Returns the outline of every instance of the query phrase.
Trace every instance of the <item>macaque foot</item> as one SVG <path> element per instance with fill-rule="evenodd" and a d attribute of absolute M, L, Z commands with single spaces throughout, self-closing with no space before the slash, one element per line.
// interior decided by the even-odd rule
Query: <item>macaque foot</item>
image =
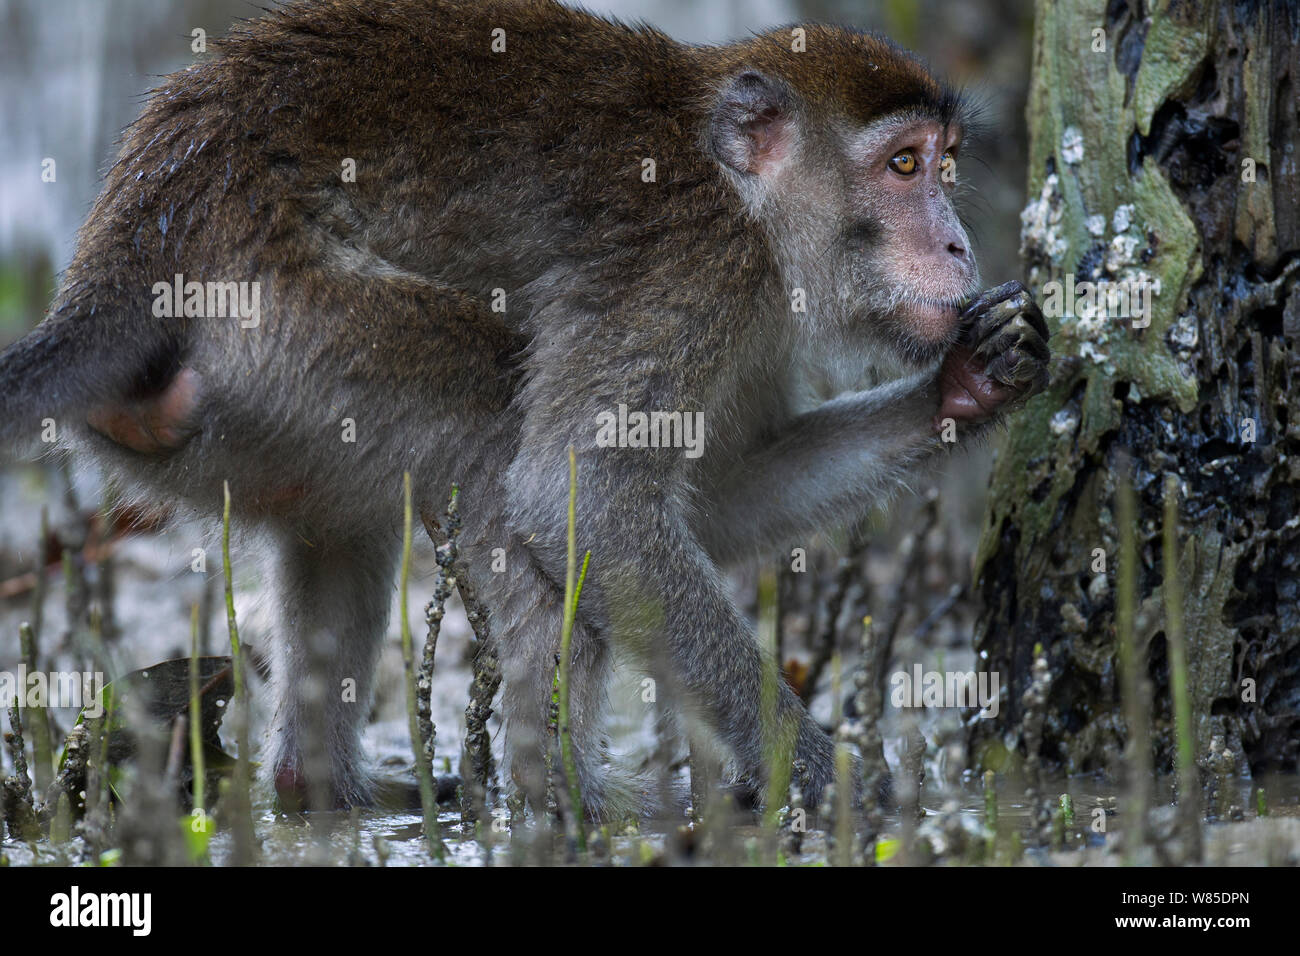
<path fill-rule="evenodd" d="M 307 775 L 297 766 L 282 763 L 275 771 L 273 781 L 276 794 L 275 806 L 277 810 L 287 813 L 300 813 L 315 810 L 347 810 L 354 806 L 371 806 L 374 802 L 374 784 L 367 778 L 329 782 L 319 788 L 313 787 Z"/>
<path fill-rule="evenodd" d="M 634 772 L 625 768 L 604 764 L 593 767 L 580 762 L 579 767 L 584 819 L 590 823 L 622 823 L 629 819 L 641 820 L 654 818 L 666 808 L 661 807 L 654 780 L 650 775 Z M 541 760 L 531 760 L 516 752 L 511 757 L 511 778 L 516 790 L 537 813 L 538 807 L 545 807 L 546 773 Z M 558 790 L 567 786 L 558 751 L 553 756 L 551 785 Z"/>
<path fill-rule="evenodd" d="M 276 793 L 275 808 L 286 813 L 297 813 L 310 808 L 310 791 L 304 774 L 294 767 L 281 767 L 274 774 L 274 785 Z"/>
<path fill-rule="evenodd" d="M 1004 408 L 1019 404 L 1046 387 L 1049 377 L 1050 352 L 1047 343 L 1050 334 L 1040 310 L 1021 282 L 1012 281 L 981 293 L 966 306 L 961 315 L 963 326 L 961 336 L 941 367 L 939 378 L 941 404 L 935 419 L 935 429 L 940 432 L 946 419 L 969 424 L 985 423 Z"/>

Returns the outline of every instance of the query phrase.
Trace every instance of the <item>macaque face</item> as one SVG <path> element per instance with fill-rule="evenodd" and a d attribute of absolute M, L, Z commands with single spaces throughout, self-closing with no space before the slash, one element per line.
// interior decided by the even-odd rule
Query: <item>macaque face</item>
<path fill-rule="evenodd" d="M 944 125 L 932 118 L 889 117 L 844 137 L 846 181 L 838 275 L 843 276 L 839 297 L 847 304 L 848 331 L 889 347 L 897 358 L 908 364 L 924 364 L 941 357 L 957 335 L 959 307 L 978 290 L 978 270 L 968 237 L 952 205 L 962 134 L 959 124 Z"/>
<path fill-rule="evenodd" d="M 959 308 L 978 291 L 979 277 L 971 245 L 952 204 L 964 124 L 926 112 L 893 112 L 872 120 L 855 122 L 808 107 L 781 82 L 750 70 L 735 78 L 723 92 L 712 116 L 708 142 L 754 217 L 765 223 L 790 291 L 802 290 L 808 300 L 803 331 L 827 354 L 837 354 L 847 361 L 865 356 L 906 367 L 923 367 L 943 357 L 957 337 Z"/>

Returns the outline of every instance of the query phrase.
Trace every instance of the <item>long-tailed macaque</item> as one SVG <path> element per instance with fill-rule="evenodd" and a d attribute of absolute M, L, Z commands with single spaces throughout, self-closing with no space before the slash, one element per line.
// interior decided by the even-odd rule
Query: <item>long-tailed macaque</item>
<path fill-rule="evenodd" d="M 563 608 L 570 445 L 578 457 L 577 549 L 592 552 L 573 637 L 571 729 L 587 811 L 603 813 L 617 798 L 600 736 L 607 670 L 614 649 L 629 649 L 661 680 L 662 702 L 690 714 L 725 744 L 740 780 L 760 786 L 779 734 L 805 770 L 803 796 L 813 806 L 832 777 L 832 743 L 782 681 L 775 722 L 760 719 L 761 650 L 724 586 L 724 566 L 858 518 L 943 447 L 945 429 L 965 442 L 1046 383 L 1049 352 L 1042 315 L 1018 282 L 981 293 L 975 257 L 952 202 L 968 120 L 962 98 L 882 37 L 816 25 L 780 29 L 730 45 L 698 47 L 541 0 L 302 0 L 240 26 L 191 67 L 166 79 L 127 132 L 45 321 L 0 357 L 0 436 L 8 446 L 35 441 L 50 418 L 65 446 L 90 455 L 142 496 L 214 516 L 230 480 L 237 526 L 256 530 L 273 561 L 280 618 L 272 655 L 276 711 L 264 764 L 285 801 L 365 802 L 371 787 L 359 743 L 394 585 L 405 471 L 413 476 L 417 508 L 438 515 L 458 482 L 465 566 L 499 643 L 513 780 L 536 802 Z"/>

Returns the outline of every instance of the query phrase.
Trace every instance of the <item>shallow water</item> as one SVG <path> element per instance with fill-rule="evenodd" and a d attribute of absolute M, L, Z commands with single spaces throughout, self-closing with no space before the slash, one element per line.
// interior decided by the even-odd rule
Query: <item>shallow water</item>
<path fill-rule="evenodd" d="M 126 538 L 116 544 L 116 619 L 123 636 L 112 647 L 118 669 L 127 671 L 186 653 L 189 606 L 220 579 L 219 561 L 210 560 L 206 576 L 189 571 L 195 546 L 216 554 L 211 530 L 182 524 L 160 533 Z M 1060 851 L 1035 847 L 1033 816 L 1022 781 L 1000 774 L 996 782 L 998 828 L 985 860 L 1066 865 L 1119 863 L 1126 811 L 1117 784 L 1102 776 L 1048 777 L 1043 786 L 1054 809 L 1062 792 L 1071 795 L 1075 817 Z M 430 862 L 416 809 L 359 812 L 356 827 L 347 814 L 314 814 L 306 819 L 274 814 L 263 791 L 255 822 L 267 865 L 422 865 Z M 1205 861 L 1231 864 L 1300 863 L 1300 779 L 1294 775 L 1233 783 L 1234 800 L 1244 819 L 1204 826 Z M 636 831 L 601 834 L 590 858 L 620 864 L 698 861 L 729 864 L 768 860 L 769 837 L 750 814 L 720 828 L 687 826 L 685 820 L 641 824 Z M 974 862 L 971 846 L 988 843 L 982 778 L 969 773 L 945 775 L 946 758 L 935 743 L 953 728 L 952 712 L 919 713 L 919 727 L 931 741 L 920 805 L 925 814 L 916 827 L 920 839 L 938 849 L 940 862 Z M 460 752 L 471 629 L 454 599 L 443 622 L 433 693 L 438 773 L 452 772 L 446 757 Z M 399 643 L 395 632 L 389 635 L 380 664 L 379 685 L 392 691 L 379 695 L 364 746 L 383 776 L 411 789 L 411 752 L 403 704 Z M 564 860 L 563 841 L 552 847 L 544 831 L 531 824 L 513 832 L 488 829 L 484 840 L 461 827 L 458 809 L 447 805 L 440 814 L 447 863 L 472 866 Z M 40 505 L 50 503 L 53 524 L 67 518 L 43 469 L 0 470 L 0 548 L 22 569 L 37 533 Z M 611 688 L 610 734 L 619 764 L 646 767 L 655 747 L 653 708 L 644 707 L 637 675 L 625 671 Z M 273 598 L 257 568 L 236 545 L 236 606 L 245 642 L 254 648 L 267 641 Z M 56 637 L 66 629 L 60 583 L 53 579 L 45 606 L 44 651 L 54 658 L 46 665 L 81 669 L 85 658 Z M 880 854 L 888 865 L 930 858 L 922 846 L 899 850 L 905 829 L 899 812 L 883 816 Z M 0 848 L 12 864 L 79 861 L 79 845 L 28 847 L 10 838 Z M 412 618 L 416 621 L 435 572 L 430 547 L 417 542 L 412 583 Z M 813 827 L 796 853 L 786 844 L 790 862 L 822 863 L 835 853 L 830 834 Z M 968 646 L 952 643 L 920 649 L 925 666 L 968 668 L 974 661 Z M 1152 830 L 1169 831 L 1172 780 L 1156 779 Z M 898 774 L 901 732 L 897 710 L 880 723 L 889 762 Z M 0 632 L 13 634 L 30 613 L 25 599 L 0 605 Z M 253 680 L 254 726 L 266 726 L 270 699 L 260 681 Z M 211 650 L 220 654 L 225 637 L 219 601 L 211 609 Z M 231 855 L 230 836 L 220 832 L 211 842 L 211 859 L 219 865 Z M 1255 820 L 1254 788 L 1262 784 L 1268 796 L 1269 818 Z M 16 641 L 0 642 L 0 669 L 17 663 Z M 830 694 L 817 696 L 812 711 L 824 724 L 830 721 Z M 502 758 L 503 736 L 496 716 L 489 724 L 496 760 Z M 65 732 L 75 718 L 75 710 L 51 713 Z M 968 845 L 960 854 L 950 849 L 954 833 Z M 81 500 L 96 500 L 94 485 L 82 488 Z M 1093 809 L 1103 800 L 1102 832 Z M 685 793 L 689 784 L 682 773 L 675 785 Z M 968 756 L 958 751 L 951 762 L 962 765 Z M 1162 862 L 1157 854 L 1133 862 Z"/>
<path fill-rule="evenodd" d="M 263 866 L 327 865 L 414 866 L 433 863 L 422 835 L 419 812 L 370 810 L 356 814 L 356 826 L 348 813 L 282 815 L 263 808 L 254 816 Z M 1116 799 L 1116 788 L 1095 777 L 1049 778 L 1046 789 L 1054 798 L 1067 792 L 1074 802 L 1075 823 L 1066 829 L 1065 848 L 1034 847 L 1032 810 L 1021 789 L 1008 784 L 999 788 L 997 807 L 998 826 L 994 852 L 981 858 L 984 863 L 1043 865 L 1116 865 L 1123 861 L 1119 847 L 1125 824 L 1122 801 L 1105 816 L 1105 832 L 1097 832 L 1092 808 Z M 1300 864 L 1300 778 L 1279 775 L 1259 781 L 1241 781 L 1235 788 L 1236 803 L 1244 810 L 1244 819 L 1203 825 L 1206 864 L 1220 865 Z M 590 861 L 616 865 L 674 862 L 763 862 L 764 831 L 750 815 L 726 830 L 720 841 L 701 846 L 701 829 L 683 822 L 675 844 L 664 825 L 644 824 L 631 832 L 603 834 L 589 827 L 595 842 Z M 459 811 L 445 806 L 440 814 L 446 864 L 461 866 L 508 865 L 512 863 L 565 862 L 564 841 L 558 838 L 547 848 L 548 833 L 529 822 L 512 833 L 504 826 L 497 833 L 488 820 L 491 847 L 462 826 Z M 954 854 L 946 840 L 956 827 L 972 838 L 987 839 L 983 788 L 966 780 L 955 794 L 927 785 L 922 794 L 923 819 L 918 821 L 917 834 L 940 850 L 937 860 L 921 847 L 912 862 L 974 863 L 970 852 Z M 61 851 L 43 840 L 34 857 L 30 848 L 11 839 L 0 846 L 12 865 L 74 862 L 76 843 Z M 800 852 L 785 855 L 785 863 L 821 865 L 834 857 L 829 833 L 815 827 L 805 834 Z M 904 836 L 899 812 L 884 815 L 879 861 L 888 866 L 906 862 L 896 843 Z M 1152 826 L 1157 833 L 1172 796 L 1171 780 L 1157 779 Z M 217 834 L 210 846 L 211 861 L 220 866 L 231 854 L 229 834 Z M 1253 792 L 1261 784 L 1268 794 L 1269 816 L 1258 818 L 1253 809 Z M 1018 836 L 1024 856 L 1012 858 L 1012 833 Z M 1154 857 L 1134 862 L 1162 862 Z"/>

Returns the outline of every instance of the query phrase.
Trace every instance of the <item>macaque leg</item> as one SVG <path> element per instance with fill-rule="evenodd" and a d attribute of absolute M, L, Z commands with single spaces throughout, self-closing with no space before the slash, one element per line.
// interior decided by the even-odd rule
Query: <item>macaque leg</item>
<path fill-rule="evenodd" d="M 660 699 L 665 706 L 702 723 L 728 748 L 742 785 L 760 794 L 775 761 L 802 761 L 808 772 L 802 784 L 810 805 L 816 806 L 833 772 L 833 744 L 778 673 L 775 662 L 766 662 L 751 629 L 731 601 L 713 564 L 695 543 L 670 531 L 660 551 L 629 563 L 630 574 L 617 576 L 606 589 L 612 603 L 613 631 L 622 646 L 641 657 L 648 672 L 661 675 Z M 770 711 L 764 706 L 765 693 L 772 693 Z"/>
<path fill-rule="evenodd" d="M 760 789 L 774 759 L 803 761 L 809 770 L 803 789 L 812 804 L 818 800 L 833 771 L 833 744 L 773 669 L 774 711 L 764 713 L 764 662 L 751 629 L 729 598 L 717 568 L 692 537 L 682 516 L 666 510 L 655 517 L 655 534 L 649 536 L 637 522 L 642 516 L 623 501 L 584 493 L 579 489 L 579 551 L 587 542 L 617 542 L 594 556 L 578 612 L 600 622 L 600 629 L 613 646 L 643 667 L 646 673 L 659 676 L 658 701 L 689 718 L 699 718 L 725 744 L 745 785 Z M 556 502 L 550 492 L 519 502 L 523 526 L 554 527 L 558 517 L 539 517 Z M 588 456 L 585 489 L 613 487 L 611 458 Z M 553 542 L 538 541 L 531 547 L 552 578 L 562 573 L 562 552 Z M 528 475 L 525 467 L 543 469 L 545 459 L 533 459 L 516 474 Z M 542 481 L 525 477 L 522 487 L 545 488 Z M 583 694 L 594 693 L 593 687 L 582 687 Z"/>
<path fill-rule="evenodd" d="M 552 782 L 558 788 L 565 784 L 558 743 L 551 730 L 551 706 L 563 616 L 563 591 L 542 573 L 524 547 L 511 550 L 506 570 L 497 583 L 501 617 L 494 627 L 504 679 L 503 711 L 507 719 L 510 776 L 536 812 L 545 807 L 547 753 L 551 755 Z M 599 819 L 637 811 L 612 783 L 604 766 L 604 747 L 601 736 L 610 664 L 607 644 L 579 619 L 574 624 L 571 655 L 569 731 L 572 739 L 585 812 L 589 818 Z"/>
<path fill-rule="evenodd" d="M 272 678 L 277 705 L 270 730 L 268 766 L 282 806 L 288 809 L 343 807 L 366 802 L 371 790 L 359 736 L 369 713 L 375 669 L 389 617 L 397 548 L 387 534 L 341 540 L 317 533 L 309 543 L 294 530 L 283 529 L 277 534 L 278 557 L 276 597 L 281 609 L 277 638 L 273 643 Z"/>

